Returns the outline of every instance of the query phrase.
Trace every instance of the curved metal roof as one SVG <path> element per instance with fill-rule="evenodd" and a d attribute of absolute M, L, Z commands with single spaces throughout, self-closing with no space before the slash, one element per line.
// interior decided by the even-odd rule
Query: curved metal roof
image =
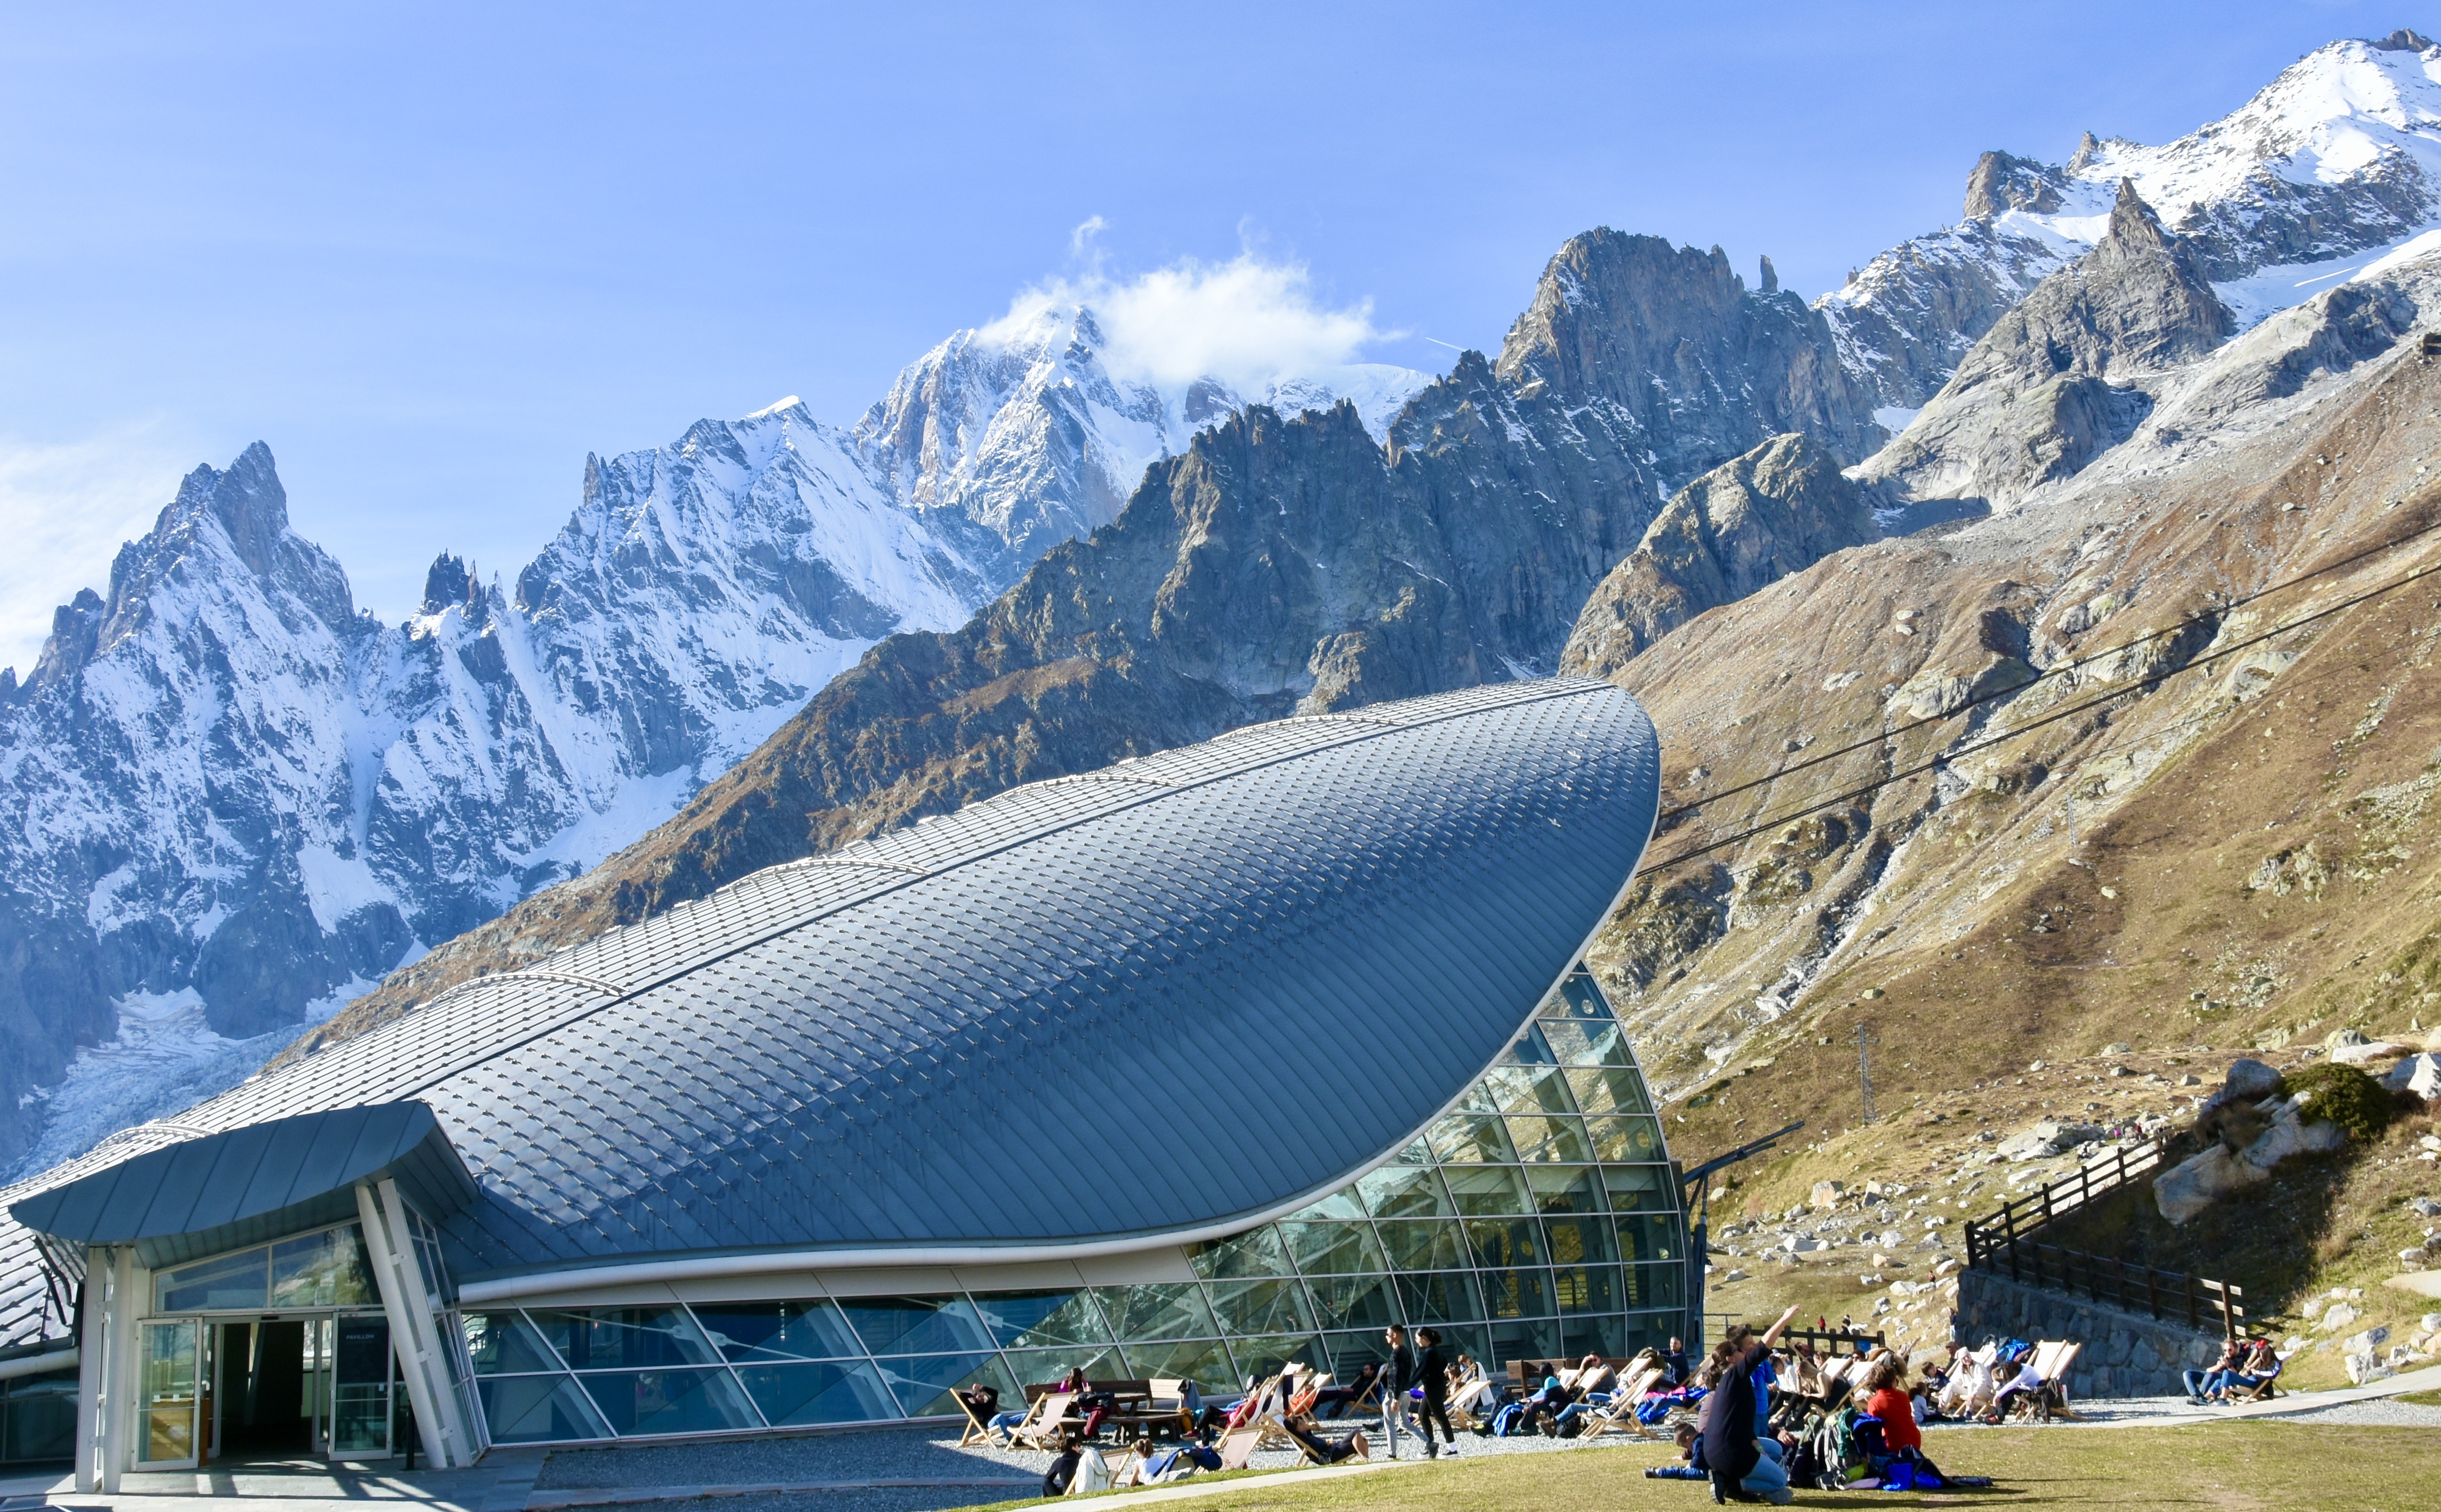
<path fill-rule="evenodd" d="M 479 1184 L 479 1197 L 441 1225 L 459 1278 L 731 1251 L 985 1249 L 1182 1233 L 1260 1216 L 1340 1183 L 1413 1137 L 1501 1053 L 1602 920 L 1641 855 L 1658 807 L 1658 742 L 1636 702 L 1607 682 L 1522 682 L 1249 728 L 1206 743 L 1025 788 L 824 857 L 774 869 L 520 972 L 479 980 L 402 1018 L 178 1115 L 188 1132 L 208 1132 L 316 1109 L 418 1099 L 429 1106 Z"/>

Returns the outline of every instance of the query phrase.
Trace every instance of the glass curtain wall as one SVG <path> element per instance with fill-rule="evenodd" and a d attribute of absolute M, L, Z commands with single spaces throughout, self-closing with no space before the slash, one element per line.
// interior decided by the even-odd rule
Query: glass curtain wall
<path fill-rule="evenodd" d="M 1385 1165 L 1285 1219 L 1188 1251 L 1197 1282 L 1057 1290 L 605 1308 L 467 1311 L 461 1322 L 493 1444 L 659 1435 L 956 1414 L 951 1389 L 985 1381 L 1018 1404 L 1024 1384 L 1054 1381 L 1079 1365 L 1094 1378 L 1183 1377 L 1220 1390 L 1296 1360 L 1345 1375 L 1383 1354 L 1382 1330 L 1392 1322 L 1438 1326 L 1446 1344 L 1488 1362 L 1626 1354 L 1666 1341 L 1681 1323 L 1683 1223 L 1657 1122 L 1626 1038 L 1589 975 L 1578 969 L 1544 1005 L 1534 1024 L 1449 1113 Z"/>

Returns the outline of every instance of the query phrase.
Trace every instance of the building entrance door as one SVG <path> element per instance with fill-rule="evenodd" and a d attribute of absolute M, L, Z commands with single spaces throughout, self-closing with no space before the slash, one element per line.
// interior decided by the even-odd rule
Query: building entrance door
<path fill-rule="evenodd" d="M 191 1469 L 197 1466 L 208 1415 L 202 1387 L 206 1377 L 205 1343 L 207 1330 L 198 1319 L 186 1319 L 142 1323 L 136 1410 L 136 1467 L 144 1469 Z"/>
<path fill-rule="evenodd" d="M 256 1322 L 218 1323 L 214 1357 L 218 1366 L 214 1401 L 218 1417 L 209 1447 L 211 1459 L 273 1459 L 304 1457 L 319 1453 L 320 1423 L 327 1414 L 327 1371 L 316 1371 L 314 1356 L 324 1321 L 267 1318 Z"/>

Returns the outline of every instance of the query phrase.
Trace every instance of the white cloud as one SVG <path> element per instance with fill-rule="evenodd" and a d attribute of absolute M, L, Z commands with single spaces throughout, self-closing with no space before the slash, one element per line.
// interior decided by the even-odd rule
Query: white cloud
<path fill-rule="evenodd" d="M 41 443 L 0 435 L 0 535 L 9 546 L 0 553 L 0 665 L 14 665 L 21 678 L 29 674 L 50 628 L 53 610 L 85 585 L 104 592 L 111 560 L 120 543 L 148 531 L 155 515 L 174 495 L 189 449 L 172 443 L 154 423 L 142 423 L 69 443 Z"/>
<path fill-rule="evenodd" d="M 1078 255 L 1092 259 L 1087 272 L 1044 281 L 1018 295 L 1004 316 L 981 329 L 985 339 L 1008 339 L 1047 315 L 1079 304 L 1091 309 L 1106 340 L 1101 359 L 1112 375 L 1174 389 L 1207 374 L 1242 390 L 1256 390 L 1273 380 L 1359 361 L 1364 346 L 1401 334 L 1375 327 L 1369 298 L 1333 309 L 1316 299 L 1308 269 L 1300 263 L 1269 261 L 1249 250 L 1225 262 L 1208 263 L 1190 259 L 1128 279 L 1111 277 L 1091 243 L 1103 225 L 1098 215 L 1079 225 L 1071 239 Z"/>

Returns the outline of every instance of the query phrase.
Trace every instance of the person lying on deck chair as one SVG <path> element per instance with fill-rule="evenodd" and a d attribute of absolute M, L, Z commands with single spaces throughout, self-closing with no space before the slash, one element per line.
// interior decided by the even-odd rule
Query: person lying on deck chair
<path fill-rule="evenodd" d="M 2047 1384 L 2030 1359 L 2026 1362 L 2015 1367 L 2001 1366 L 2001 1370 L 2015 1370 L 2014 1377 L 1996 1377 L 2006 1381 L 1996 1389 L 1991 1406 L 1985 1416 L 1986 1423 L 1999 1423 L 2005 1416 L 2012 1398 L 2019 1396 L 2037 1396 L 2045 1388 Z"/>
<path fill-rule="evenodd" d="M 1339 1441 L 1329 1440 L 1315 1432 L 1306 1421 L 1283 1418 L 1281 1426 L 1313 1457 L 1324 1464 L 1337 1464 L 1351 1458 L 1362 1460 L 1369 1459 L 1369 1442 L 1361 1429 L 1352 1432 L 1347 1439 Z"/>
<path fill-rule="evenodd" d="M 1371 1397 L 1383 1368 L 1380 1363 L 1365 1363 L 1345 1385 L 1334 1385 L 1319 1391 L 1314 1403 L 1313 1416 L 1336 1420 L 1341 1417 L 1349 1406 L 1364 1403 Z"/>

